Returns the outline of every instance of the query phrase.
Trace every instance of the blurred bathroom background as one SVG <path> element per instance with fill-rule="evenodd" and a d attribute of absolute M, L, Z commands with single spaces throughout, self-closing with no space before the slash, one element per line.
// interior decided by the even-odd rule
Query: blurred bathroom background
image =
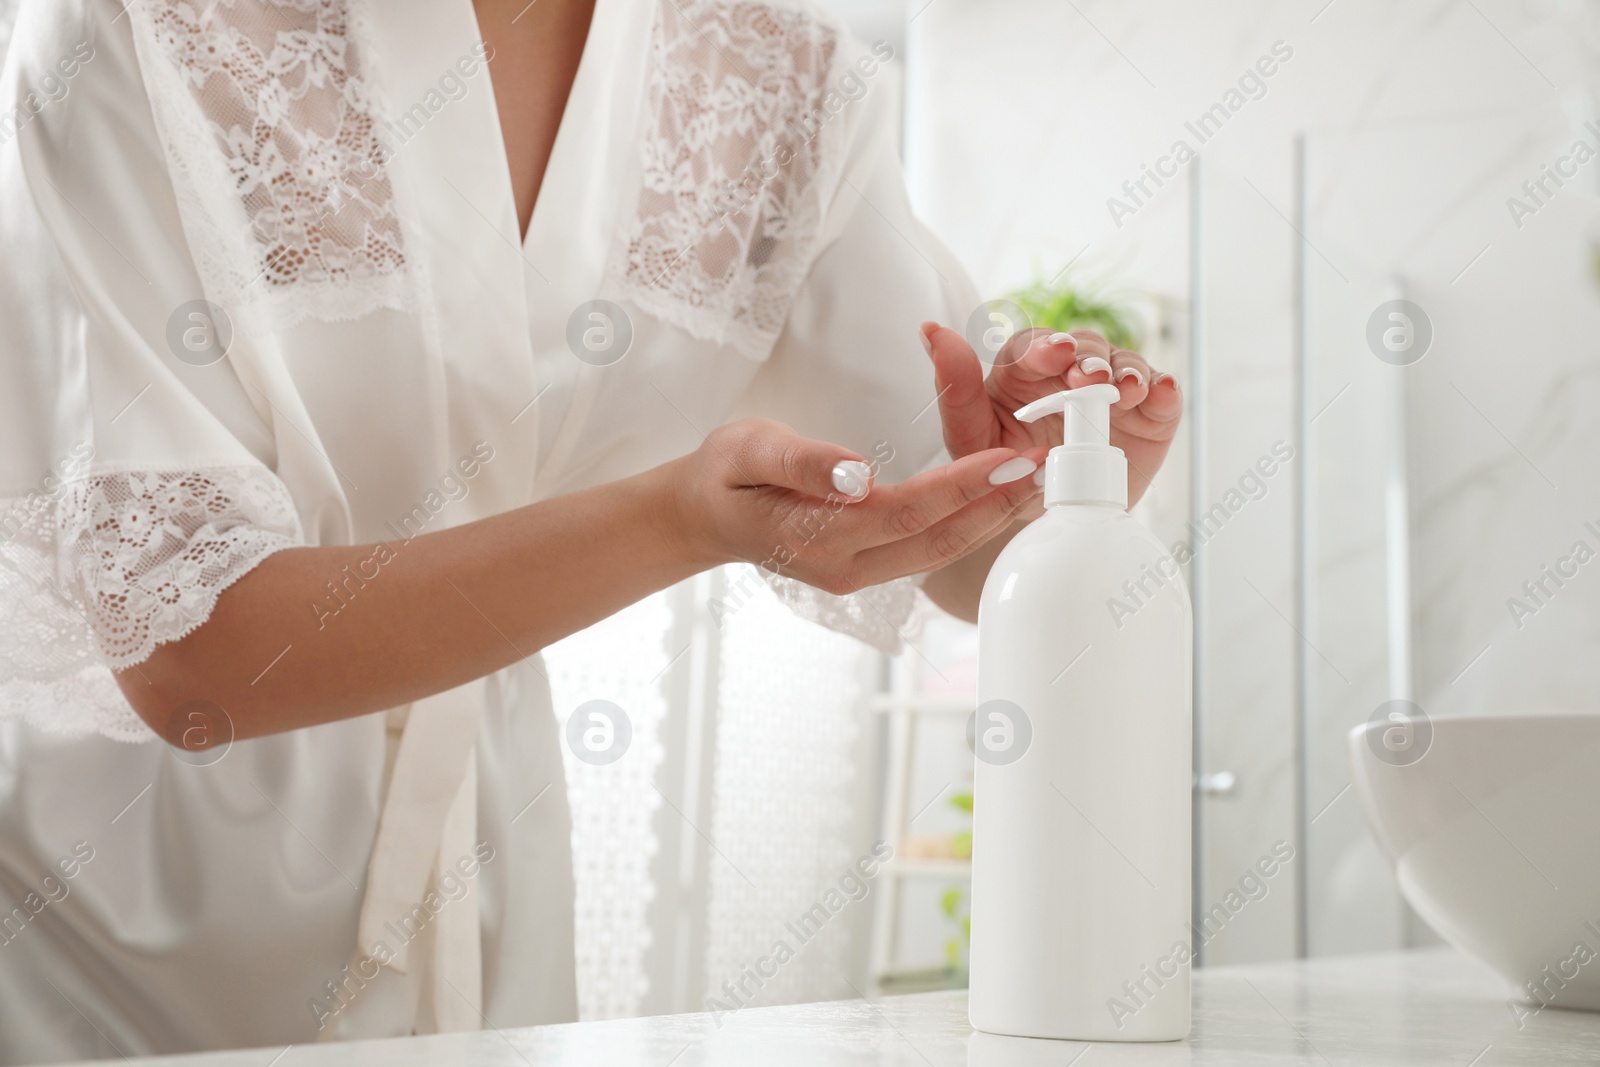
<path fill-rule="evenodd" d="M 899 59 L 868 91 L 896 94 L 904 119 L 905 160 L 919 212 L 992 298 L 1037 285 L 1110 309 L 1154 363 L 1179 375 L 1187 398 L 1185 435 L 1140 510 L 1162 539 L 1196 546 L 1196 920 L 1235 892 L 1242 905 L 1204 927 L 1203 964 L 1400 948 L 1436 940 L 1407 907 L 1350 791 L 1344 736 L 1390 699 L 1411 700 L 1432 717 L 1486 710 L 1592 709 L 1600 702 L 1600 563 L 1533 601 L 1524 588 L 1582 540 L 1600 547 L 1600 418 L 1600 160 L 1573 157 L 1575 141 L 1600 149 L 1600 7 L 1504 0 L 1136 0 L 831 0 L 864 39 L 889 41 Z M 582 1014 L 590 1018 L 832 998 L 962 982 L 971 756 L 962 736 L 974 689 L 974 629 L 936 618 L 894 660 L 791 616 L 738 568 L 699 577 L 566 642 L 551 654 L 560 714 L 595 696 L 617 701 L 634 718 L 634 750 L 611 767 L 573 766 Z M 826 917 L 780 968 L 757 965 L 820 902 Z M 1295 856 L 1269 881 L 1239 883 L 1281 841 Z M 881 839 L 895 852 L 868 880 L 850 875 Z M 652 653 L 621 662 L 610 652 L 621 639 Z"/>

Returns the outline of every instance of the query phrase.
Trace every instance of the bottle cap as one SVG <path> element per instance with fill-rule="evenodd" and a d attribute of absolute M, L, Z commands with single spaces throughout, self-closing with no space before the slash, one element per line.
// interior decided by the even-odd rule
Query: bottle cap
<path fill-rule="evenodd" d="M 1111 503 L 1122 509 L 1127 507 L 1127 464 L 1125 454 L 1109 442 L 1110 407 L 1120 399 L 1120 390 L 1112 384 L 1104 383 L 1056 393 L 1040 398 L 1013 413 L 1019 421 L 1032 422 L 1050 414 L 1060 413 L 1064 416 L 1063 443 L 1051 450 L 1047 460 L 1044 486 L 1046 506 L 1082 503 Z"/>

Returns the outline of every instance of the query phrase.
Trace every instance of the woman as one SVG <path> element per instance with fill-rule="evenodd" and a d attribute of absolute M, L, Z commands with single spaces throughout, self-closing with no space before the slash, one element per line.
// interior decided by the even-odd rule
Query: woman
<path fill-rule="evenodd" d="M 891 648 L 913 582 L 947 610 L 971 619 L 983 574 L 1009 530 L 1038 507 L 1033 474 L 1050 440 L 1007 412 L 1049 390 L 1115 378 L 1124 391 L 1115 429 L 1141 493 L 1178 424 L 1176 384 L 1094 335 L 1019 335 L 990 376 L 956 330 L 924 325 L 931 377 L 910 336 L 924 318 L 964 321 L 976 301 L 961 272 L 909 214 L 876 53 L 812 10 L 759 0 L 212 0 L 30 0 L 21 11 L 4 74 L 0 204 L 7 253 L 0 428 L 0 610 L 8 622 L 0 659 L 0 885 L 22 904 L 0 941 L 0 1059 L 16 1062 L 533 1024 L 574 1019 L 569 840 L 558 733 L 537 650 L 652 592 L 724 561 L 764 563 L 799 608 Z M 919 473 L 938 453 L 937 409 L 951 463 Z"/>

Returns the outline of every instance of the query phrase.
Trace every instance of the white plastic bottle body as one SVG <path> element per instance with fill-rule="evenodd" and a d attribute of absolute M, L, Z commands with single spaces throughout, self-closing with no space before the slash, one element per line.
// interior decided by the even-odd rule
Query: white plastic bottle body
<path fill-rule="evenodd" d="M 1157 539 L 1119 508 L 1102 504 L 1053 507 L 1012 540 L 991 569 L 980 605 L 969 1010 L 973 1027 L 990 1033 L 1095 1041 L 1184 1039 L 1190 1030 L 1191 695 L 1192 615 L 1189 598 L 1174 561 Z M 1025 751 L 996 754 L 985 745 L 985 729 L 999 745 L 1007 741 L 1001 701 L 1020 709 L 1027 727 L 1013 726 L 1009 741 Z"/>

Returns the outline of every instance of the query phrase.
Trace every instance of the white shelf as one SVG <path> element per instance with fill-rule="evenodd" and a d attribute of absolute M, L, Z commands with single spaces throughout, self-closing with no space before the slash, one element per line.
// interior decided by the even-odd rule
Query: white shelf
<path fill-rule="evenodd" d="M 900 844 L 906 840 L 908 829 L 912 753 L 918 729 L 928 715 L 965 718 L 972 715 L 977 705 L 972 696 L 927 694 L 917 691 L 913 666 L 902 658 L 892 661 L 888 690 L 867 699 L 865 711 L 885 717 L 886 748 L 886 777 L 880 839 Z M 971 862 L 957 859 L 902 859 L 897 857 L 884 864 L 880 871 L 889 876 L 881 891 L 875 894 L 873 938 L 869 951 L 868 970 L 879 993 L 884 992 L 883 979 L 887 976 L 904 977 L 897 966 L 897 942 L 901 896 L 909 879 L 969 880 Z"/>
<path fill-rule="evenodd" d="M 881 868 L 881 872 L 907 877 L 969 877 L 971 872 L 971 861 L 954 859 L 902 860 L 897 859 L 887 863 Z"/>
<path fill-rule="evenodd" d="M 971 715 L 975 709 L 975 703 L 969 698 L 947 697 L 929 695 L 884 693 L 873 696 L 868 702 L 869 709 L 878 713 L 904 712 L 928 714 Z"/>

